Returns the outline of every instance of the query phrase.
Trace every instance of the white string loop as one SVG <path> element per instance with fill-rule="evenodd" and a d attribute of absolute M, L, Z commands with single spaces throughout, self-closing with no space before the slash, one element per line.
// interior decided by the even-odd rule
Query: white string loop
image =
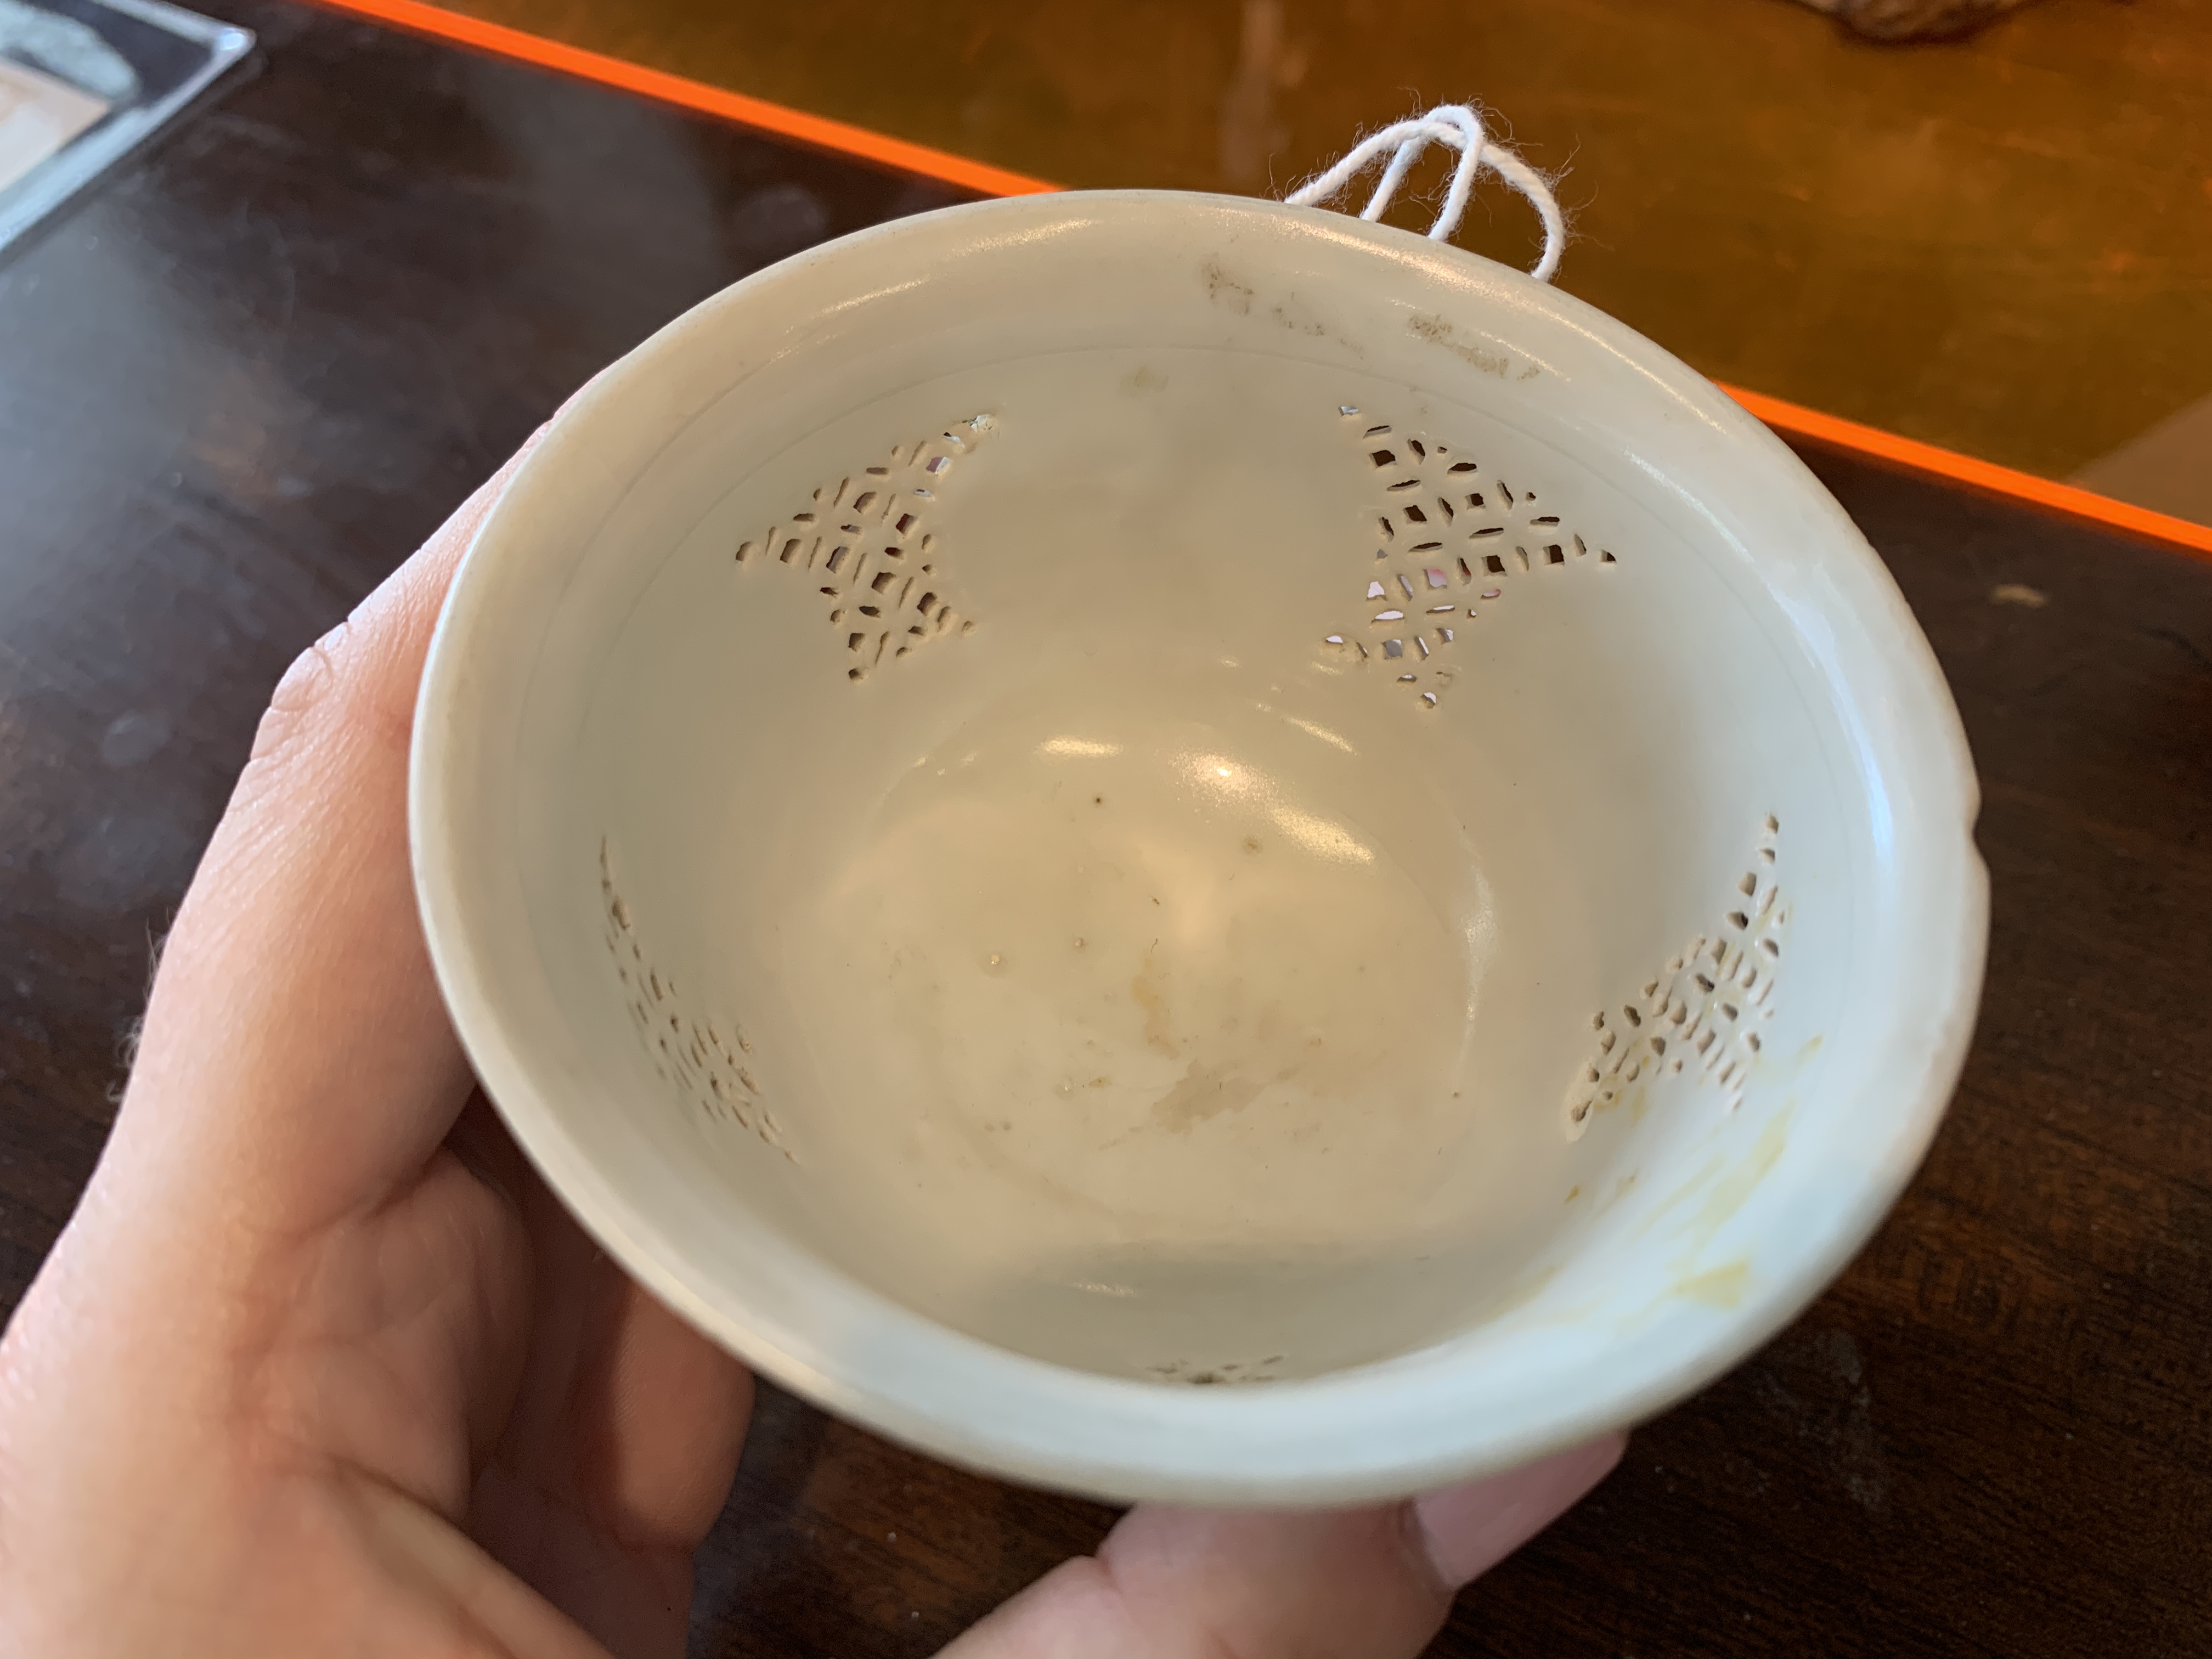
<path fill-rule="evenodd" d="M 1547 181 L 1511 150 L 1489 142 L 1477 110 L 1468 105 L 1445 105 L 1388 127 L 1364 138 L 1338 162 L 1285 198 L 1289 205 L 1312 206 L 1330 199 L 1386 151 L 1392 152 L 1382 177 L 1360 216 L 1370 222 L 1379 220 L 1414 164 L 1432 142 L 1460 152 L 1445 198 L 1428 235 L 1439 242 L 1449 240 L 1460 226 L 1479 170 L 1486 166 L 1532 203 L 1545 228 L 1542 254 L 1530 273 L 1540 281 L 1550 282 L 1559 267 L 1565 243 L 1565 219 Z"/>

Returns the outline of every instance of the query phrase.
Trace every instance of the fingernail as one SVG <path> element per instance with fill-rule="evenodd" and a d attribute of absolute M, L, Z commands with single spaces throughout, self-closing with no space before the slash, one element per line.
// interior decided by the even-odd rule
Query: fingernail
<path fill-rule="evenodd" d="M 1504 1474 L 1433 1493 L 1417 1501 L 1414 1512 L 1430 1559 L 1442 1581 L 1455 1589 L 1481 1575 L 1559 1517 L 1608 1474 L 1623 1455 L 1627 1437 L 1614 1433 Z"/>

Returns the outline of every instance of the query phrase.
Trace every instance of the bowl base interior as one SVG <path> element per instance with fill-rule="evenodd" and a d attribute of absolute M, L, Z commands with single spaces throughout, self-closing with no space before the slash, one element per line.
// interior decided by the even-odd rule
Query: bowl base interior
<path fill-rule="evenodd" d="M 1002 1346 L 1082 1368 L 1148 1378 L 1239 1380 L 1316 1374 L 1437 1341 L 1507 1300 L 1566 1214 L 1577 1164 L 1553 1098 L 1574 1055 L 1532 1054 L 1516 1004 L 1578 930 L 1555 925 L 1574 896 L 1560 869 L 1495 844 L 1418 769 L 1420 733 L 1395 710 L 1364 723 L 1339 699 L 1224 661 L 1170 663 L 1156 653 L 1082 659 L 992 698 L 860 795 L 873 804 L 812 840 L 813 869 L 787 872 L 772 910 L 749 915 L 788 1020 L 779 1134 L 790 1146 L 816 1230 L 859 1274 L 914 1308 Z M 1492 866 L 1516 872 L 1501 902 Z"/>

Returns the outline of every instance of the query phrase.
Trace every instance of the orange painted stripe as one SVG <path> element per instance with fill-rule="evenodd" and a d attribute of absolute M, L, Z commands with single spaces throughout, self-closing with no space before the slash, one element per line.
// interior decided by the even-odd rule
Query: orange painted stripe
<path fill-rule="evenodd" d="M 988 196 L 1012 196 L 1054 191 L 1059 187 L 1045 181 L 839 121 L 814 115 L 413 0 L 321 0 L 321 3 L 403 28 L 623 89 L 750 125 L 811 146 L 850 155 Z"/>
<path fill-rule="evenodd" d="M 1745 389 L 1724 386 L 1721 388 L 1768 426 L 1946 477 L 1976 489 L 2004 495 L 2130 532 L 2166 541 L 2198 556 L 2212 558 L 2212 527 L 2124 502 L 2098 493 L 1983 460 Z"/>
<path fill-rule="evenodd" d="M 468 16 L 416 0 L 320 0 L 321 3 L 412 31 L 638 94 L 760 129 L 816 148 L 841 153 L 991 197 L 1055 191 L 1054 184 L 957 155 Z M 2130 532 L 2165 541 L 2212 559 L 2212 528 L 1750 391 L 1725 386 L 1722 389 L 1769 426 Z"/>

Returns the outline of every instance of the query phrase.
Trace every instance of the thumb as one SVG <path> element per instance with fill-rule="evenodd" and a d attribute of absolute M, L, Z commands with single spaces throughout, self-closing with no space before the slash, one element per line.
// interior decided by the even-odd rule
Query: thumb
<path fill-rule="evenodd" d="M 1457 1589 L 1495 1565 L 1578 1501 L 1617 1464 L 1626 1442 L 1614 1435 L 1503 1475 L 1392 1507 L 1321 1513 L 1221 1513 L 1140 1506 L 1118 1523 L 1096 1557 L 1066 1563 L 951 1644 L 940 1659 L 1216 1659 L 1222 1654 L 1262 1659 L 1414 1659 L 1442 1626 Z"/>

